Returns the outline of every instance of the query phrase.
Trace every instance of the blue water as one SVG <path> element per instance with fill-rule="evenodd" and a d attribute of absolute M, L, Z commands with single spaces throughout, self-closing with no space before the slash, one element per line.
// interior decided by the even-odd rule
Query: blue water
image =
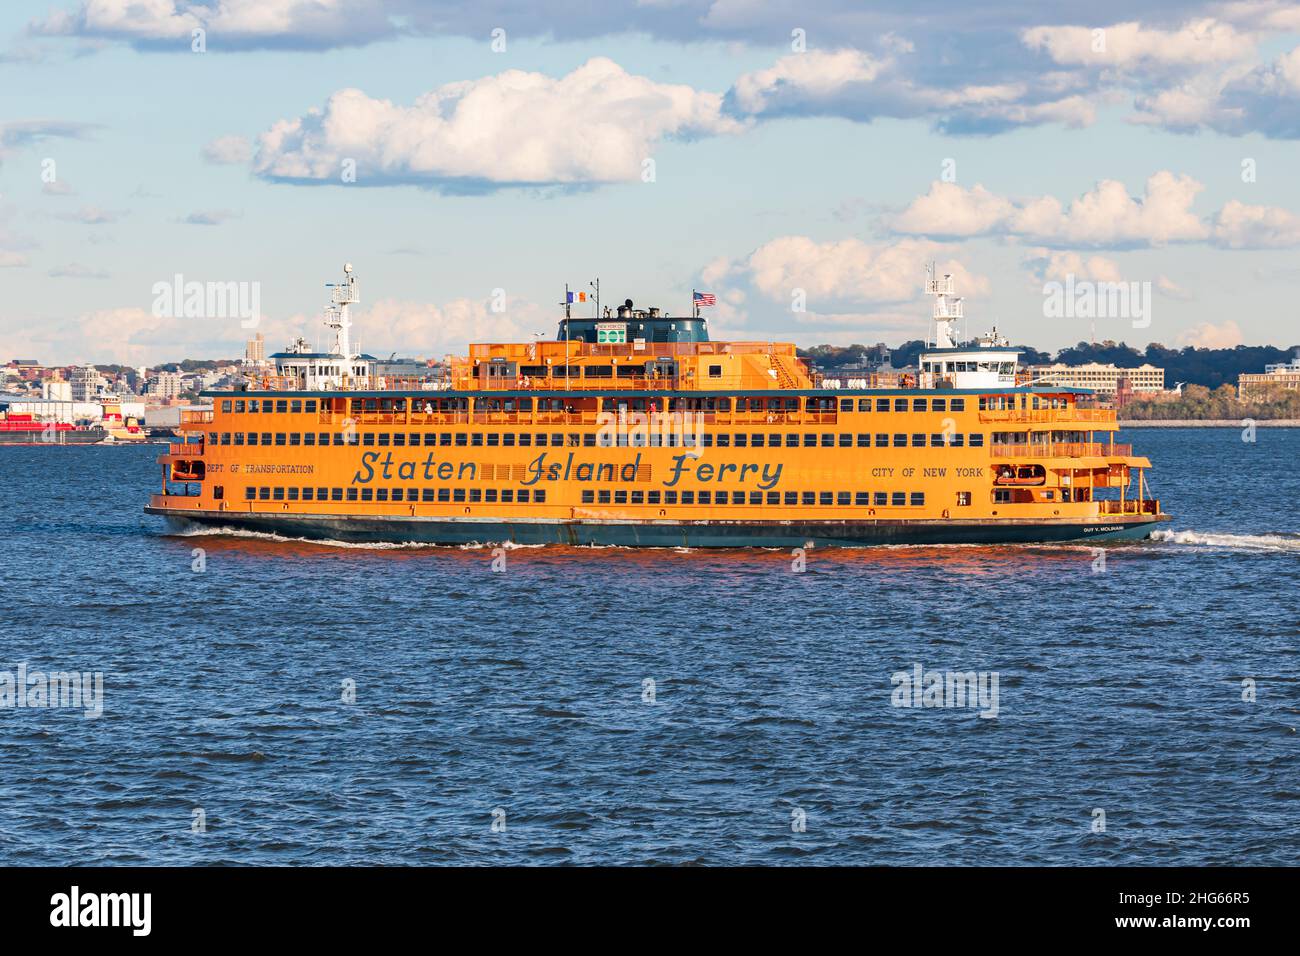
<path fill-rule="evenodd" d="M 0 709 L 0 864 L 315 864 L 344 863 L 1294 864 L 1300 856 L 1296 596 L 1300 588 L 1300 430 L 1261 430 L 1250 445 L 1234 430 L 1144 430 L 1129 436 L 1155 461 L 1154 488 L 1175 518 L 1168 539 L 1107 548 L 1105 572 L 1094 573 L 1094 552 L 1082 547 L 910 547 L 810 553 L 806 573 L 792 573 L 789 553 L 514 548 L 497 574 L 490 548 L 358 548 L 229 536 L 170 537 L 140 510 L 158 480 L 157 447 L 0 448 L 0 535 L 6 544 L 0 669 L 103 671 L 104 713 L 90 720 L 74 709 Z M 972 708 L 894 708 L 890 675 L 914 666 L 999 673 L 999 716 L 985 720 Z M 1255 680 L 1257 700 L 1243 701 L 1242 679 Z M 1092 832 L 1095 808 L 1105 811 L 1105 832 Z M 205 832 L 192 832 L 195 808 L 203 808 Z"/>

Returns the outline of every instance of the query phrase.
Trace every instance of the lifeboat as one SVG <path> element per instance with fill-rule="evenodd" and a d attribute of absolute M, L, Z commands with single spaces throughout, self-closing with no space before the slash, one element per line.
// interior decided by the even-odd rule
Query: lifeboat
<path fill-rule="evenodd" d="M 997 468 L 995 484 L 1000 486 L 1027 487 L 1040 486 L 1046 483 L 1046 473 L 1042 465 L 1002 465 Z"/>

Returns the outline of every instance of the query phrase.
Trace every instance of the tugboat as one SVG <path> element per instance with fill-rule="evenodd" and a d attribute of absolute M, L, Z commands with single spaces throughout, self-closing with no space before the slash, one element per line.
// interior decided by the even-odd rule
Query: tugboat
<path fill-rule="evenodd" d="M 733 547 L 859 546 L 907 543 L 1093 542 L 1143 538 L 1168 517 L 1146 489 L 1149 460 L 1115 441 L 1116 415 L 1083 389 L 1022 383 L 1017 352 L 995 333 L 964 345 L 954 339 L 964 309 L 951 276 L 928 273 L 924 291 L 934 298 L 934 334 L 916 375 L 879 375 L 846 387 L 809 369 L 789 343 L 711 341 L 699 309 L 712 298 L 698 293 L 685 316 L 624 304 L 575 317 L 568 294 L 555 341 L 473 344 L 443 382 L 382 380 L 349 340 L 349 307 L 358 301 L 357 279 L 348 265 L 325 314 L 335 345 L 326 353 L 299 347 L 277 355 L 277 372 L 239 392 L 208 391 L 212 409 L 183 412 L 179 440 L 159 460 L 162 485 L 145 510 L 175 523 L 249 529 L 302 538 L 451 544 L 512 541 L 532 544 Z"/>

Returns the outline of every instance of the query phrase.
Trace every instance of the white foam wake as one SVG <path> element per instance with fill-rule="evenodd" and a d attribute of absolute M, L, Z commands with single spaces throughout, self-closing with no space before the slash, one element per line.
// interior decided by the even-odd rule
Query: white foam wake
<path fill-rule="evenodd" d="M 169 533 L 177 537 L 190 537 L 213 536 L 254 539 L 284 543 L 307 544 L 334 548 L 372 550 L 427 549 L 435 546 L 428 543 L 416 542 L 350 542 L 332 539 L 320 539 L 285 536 L 269 532 L 264 532 L 232 527 L 204 527 L 187 528 Z"/>
<path fill-rule="evenodd" d="M 1158 530 L 1151 533 L 1152 541 L 1174 544 L 1253 551 L 1300 553 L 1300 535 L 1284 534 L 1249 535 L 1211 532 Z"/>

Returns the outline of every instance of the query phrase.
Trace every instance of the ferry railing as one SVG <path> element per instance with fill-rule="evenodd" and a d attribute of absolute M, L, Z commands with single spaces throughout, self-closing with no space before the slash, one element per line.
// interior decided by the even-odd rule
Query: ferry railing
<path fill-rule="evenodd" d="M 204 410 L 190 410 L 184 409 L 181 411 L 180 422 L 182 425 L 191 424 L 208 424 L 213 422 L 214 418 L 214 411 L 210 409 Z"/>
<path fill-rule="evenodd" d="M 994 458 L 1068 458 L 1093 457 L 1128 457 L 1132 455 L 1132 444 L 1124 444 L 1088 442 L 1080 443 L 1066 443 L 1038 444 L 1037 443 L 995 444 L 990 446 L 990 455 Z"/>
<path fill-rule="evenodd" d="M 1150 514 L 1155 515 L 1160 513 L 1159 499 L 1135 499 L 1131 500 L 1098 500 L 1099 514 L 1106 515 L 1133 515 Z"/>
<path fill-rule="evenodd" d="M 1095 409 L 1031 409 L 983 410 L 979 412 L 979 418 L 982 423 L 1062 423 L 1083 422 L 1112 423 L 1116 421 L 1116 414 L 1113 410 Z"/>
<path fill-rule="evenodd" d="M 550 410 L 497 411 L 372 412 L 338 413 L 324 411 L 317 414 L 318 424 L 325 426 L 341 426 L 347 424 L 409 426 L 484 424 L 546 425 L 553 424 L 602 424 L 619 417 L 618 411 L 582 411 L 566 412 Z M 624 419 L 630 423 L 633 416 L 681 416 L 684 421 L 703 424 L 757 427 L 775 425 L 801 426 L 837 424 L 838 412 L 768 411 L 721 412 L 716 411 L 681 409 L 668 411 L 657 407 L 654 412 L 628 410 Z"/>
<path fill-rule="evenodd" d="M 204 447 L 202 443 L 169 443 L 169 449 L 168 454 L 177 457 L 197 457 L 202 456 Z"/>

